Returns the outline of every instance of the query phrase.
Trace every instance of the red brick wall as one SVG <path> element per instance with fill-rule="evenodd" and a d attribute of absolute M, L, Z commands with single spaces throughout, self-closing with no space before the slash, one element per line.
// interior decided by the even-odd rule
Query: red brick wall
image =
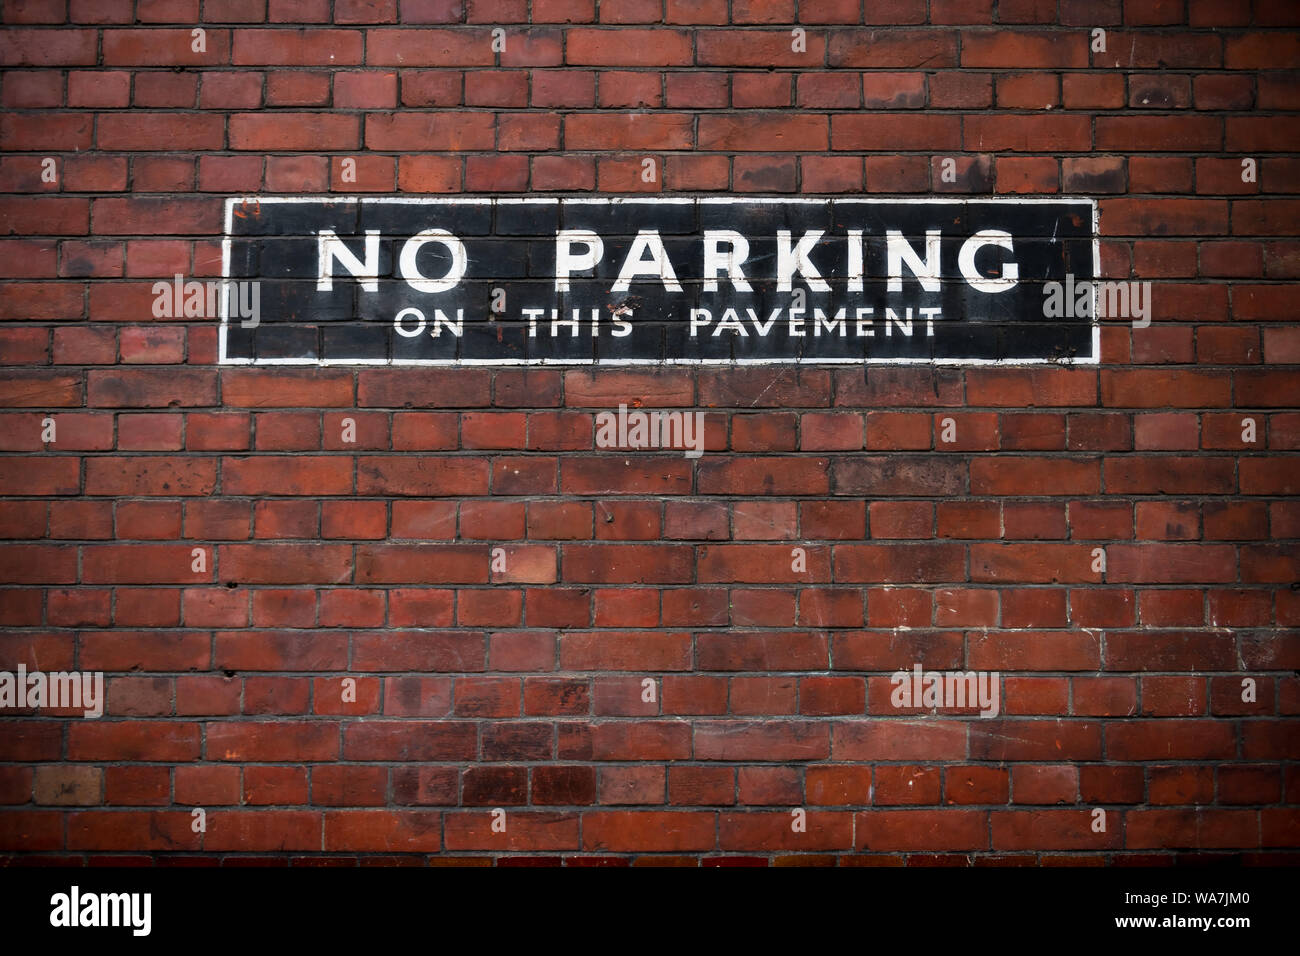
<path fill-rule="evenodd" d="M 1277 0 L 245 0 L 4 0 L 0 51 L 0 405 L 0 668 L 104 670 L 109 701 L 103 718 L 0 714 L 0 853 L 89 862 L 171 856 L 507 859 L 879 862 L 1167 862 L 1190 855 L 1293 862 L 1300 835 L 1299 641 L 1300 338 L 1293 281 L 1300 272 L 1300 4 Z M 215 322 L 152 319 L 155 278 L 219 276 L 223 201 L 231 194 L 347 193 L 1064 194 L 1099 198 L 1103 274 L 1154 282 L 1153 324 L 1104 323 L 1102 366 L 676 369 L 274 369 L 217 367 Z M 709 449 L 701 460 L 596 450 L 592 416 L 620 404 L 707 411 Z M 892 709 L 888 674 L 915 664 L 1000 671 L 1003 709 L 996 719 Z M 491 547 L 506 548 L 509 571 L 488 575 Z M 938 442 L 941 418 L 956 420 L 959 442 Z M 342 678 L 357 679 L 357 703 L 339 703 Z M 806 53 L 791 53 L 792 26 L 806 29 Z M 356 159 L 357 183 L 340 182 L 342 159 Z M 1108 53 L 1090 52 L 1092 29 L 1105 29 Z M 793 547 L 806 549 L 807 571 L 789 571 Z M 491 52 L 492 27 L 506 28 L 506 52 Z M 191 53 L 191 29 L 203 27 L 207 52 Z M 957 183 L 941 181 L 943 158 L 956 159 Z"/>

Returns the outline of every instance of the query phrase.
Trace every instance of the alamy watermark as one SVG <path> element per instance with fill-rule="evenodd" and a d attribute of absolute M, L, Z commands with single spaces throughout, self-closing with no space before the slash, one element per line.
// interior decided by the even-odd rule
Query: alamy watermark
<path fill-rule="evenodd" d="M 893 689 L 890 700 L 894 708 L 979 709 L 981 717 L 988 718 L 998 716 L 1000 704 L 1000 672 L 979 671 L 957 672 L 928 672 L 917 662 L 911 672 L 901 670 L 894 672 L 891 678 Z"/>
<path fill-rule="evenodd" d="M 175 274 L 172 282 L 157 281 L 150 290 L 154 295 L 152 313 L 155 318 L 220 318 L 223 314 L 229 319 L 239 319 L 242 328 L 254 328 L 260 323 L 260 283 L 255 280 L 210 280 L 203 282 L 193 280 L 186 282 L 181 274 Z"/>
<path fill-rule="evenodd" d="M 1085 280 L 1076 282 L 1073 274 L 1067 273 L 1064 282 L 1048 282 L 1043 287 L 1043 315 L 1047 318 L 1090 318 L 1094 317 L 1114 319 L 1121 318 L 1133 319 L 1133 328 L 1145 328 L 1151 324 L 1151 281 L 1099 281 Z"/>
<path fill-rule="evenodd" d="M 700 458 L 704 449 L 704 412 L 628 411 L 627 404 L 620 404 L 618 412 L 604 411 L 596 416 L 596 445 L 600 448 L 638 449 L 686 449 L 685 458 Z"/>
<path fill-rule="evenodd" d="M 104 672 L 28 672 L 23 664 L 19 664 L 16 672 L 0 672 L 0 709 L 81 709 L 86 718 L 100 718 L 104 711 Z"/>
<path fill-rule="evenodd" d="M 134 936 L 141 937 L 151 935 L 151 892 L 116 893 L 81 892 L 79 886 L 73 885 L 68 893 L 57 893 L 51 896 L 50 926 L 61 928 L 96 927 L 126 927 L 131 929 Z"/>

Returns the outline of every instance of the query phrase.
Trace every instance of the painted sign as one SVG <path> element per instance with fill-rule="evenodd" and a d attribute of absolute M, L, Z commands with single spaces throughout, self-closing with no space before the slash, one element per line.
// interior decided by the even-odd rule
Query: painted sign
<path fill-rule="evenodd" d="M 1090 289 L 1099 271 L 1095 202 L 1087 199 L 474 198 L 249 197 L 228 199 L 223 252 L 221 362 L 263 364 L 564 365 L 935 362 L 1097 362 L 1098 335 L 1089 292 L 1080 308 L 1047 307 L 1049 289 Z M 252 298 L 258 309 L 240 310 Z"/>

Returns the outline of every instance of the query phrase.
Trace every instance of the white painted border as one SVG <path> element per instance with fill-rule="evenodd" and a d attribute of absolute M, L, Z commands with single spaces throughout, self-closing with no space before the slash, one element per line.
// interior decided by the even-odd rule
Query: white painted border
<path fill-rule="evenodd" d="M 841 196 L 817 197 L 752 197 L 730 196 L 690 197 L 631 196 L 627 197 L 419 197 L 305 195 L 301 196 L 234 196 L 226 198 L 222 247 L 222 286 L 219 337 L 219 365 L 378 366 L 547 366 L 582 367 L 631 366 L 868 365 L 873 364 L 914 365 L 1054 365 L 1100 365 L 1100 326 L 1097 319 L 1098 292 L 1094 283 L 1101 279 L 1098 200 L 1085 197 L 863 197 Z M 790 204 L 935 205 L 1003 204 L 1007 205 L 1088 204 L 1092 211 L 1093 288 L 1092 355 L 1060 359 L 1034 358 L 1008 360 L 976 358 L 874 357 L 806 360 L 798 358 L 722 359 L 538 359 L 335 359 L 285 358 L 257 360 L 227 356 L 227 307 L 233 211 L 237 203 L 306 203 L 310 202 L 439 205 L 515 205 L 526 204 L 587 205 L 655 204 L 668 205 Z"/>

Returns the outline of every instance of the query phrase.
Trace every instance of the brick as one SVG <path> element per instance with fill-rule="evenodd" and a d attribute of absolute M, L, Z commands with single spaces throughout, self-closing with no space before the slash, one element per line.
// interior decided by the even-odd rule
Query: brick
<path fill-rule="evenodd" d="M 256 857 L 273 864 L 1074 865 L 1227 856 L 1278 862 L 1294 848 L 1296 669 L 1297 485 L 1299 336 L 1285 326 L 1300 265 L 1295 188 L 1296 15 L 1286 3 L 1261 0 L 1246 12 L 1220 0 L 891 0 L 870 4 L 770 0 L 248 0 L 26 1 L 6 7 L 0 210 L 5 424 L 0 473 L 0 575 L 6 583 L 0 662 L 108 669 L 108 721 L 16 721 L 0 742 L 0 845 L 98 863 Z M 1102 275 L 1153 282 L 1154 324 L 1103 321 L 1101 366 L 939 365 L 540 368 L 216 367 L 216 323 L 149 320 L 154 278 L 220 276 L 223 195 L 542 194 L 1099 196 Z M 705 458 L 596 450 L 594 413 L 621 405 L 706 412 Z M 1000 714 L 893 707 L 891 671 L 1001 671 Z M 211 808 L 201 843 L 171 805 Z M 189 49 L 189 23 L 211 20 L 206 55 Z M 1090 830 L 1091 806 L 1120 807 L 1105 835 Z M 1108 29 L 1109 53 L 1090 53 L 1091 28 Z M 807 833 L 789 831 L 794 806 L 811 809 Z M 510 829 L 494 834 L 487 809 L 507 808 Z M 1256 674 L 1257 700 L 1241 701 L 1241 673 Z M 1241 157 L 1258 159 L 1258 182 L 1241 183 Z M 808 26 L 806 53 L 790 48 L 794 23 Z M 40 182 L 44 155 L 55 157 L 59 183 Z M 57 420 L 58 442 L 39 441 L 46 415 Z"/>
<path fill-rule="evenodd" d="M 610 32 L 598 29 L 576 28 L 566 31 L 566 62 L 571 65 L 602 65 L 628 67 L 681 66 L 691 62 L 691 37 L 684 31 L 669 29 L 644 30 L 623 29 L 618 32 L 619 41 L 616 46 L 609 42 Z"/>

